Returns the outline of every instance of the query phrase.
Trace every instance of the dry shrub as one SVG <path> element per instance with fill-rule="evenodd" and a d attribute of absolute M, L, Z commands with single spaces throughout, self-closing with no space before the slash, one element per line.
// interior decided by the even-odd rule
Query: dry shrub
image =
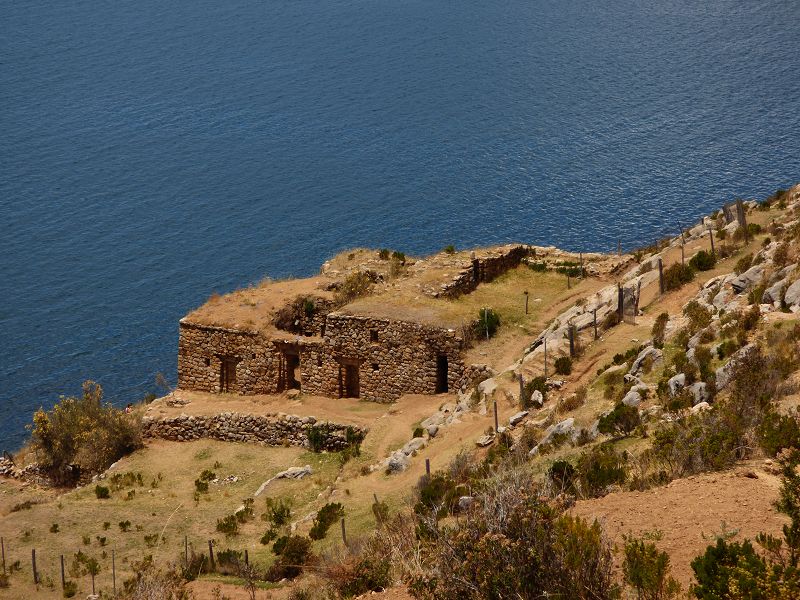
<path fill-rule="evenodd" d="M 346 277 L 335 293 L 335 301 L 337 305 L 342 306 L 358 298 L 367 296 L 371 294 L 374 288 L 374 281 L 372 276 L 368 273 L 360 271 L 355 271 Z"/>
<path fill-rule="evenodd" d="M 558 404 L 558 413 L 566 413 L 577 409 L 585 404 L 588 393 L 586 386 L 580 386 L 575 393 L 565 398 Z"/>
<path fill-rule="evenodd" d="M 190 593 L 185 587 L 185 581 L 173 565 L 169 565 L 165 568 L 159 568 L 154 565 L 152 557 L 148 557 L 138 563 L 133 563 L 132 569 L 135 574 L 132 578 L 124 582 L 124 590 L 120 597 L 124 600 L 187 600 L 192 597 Z"/>

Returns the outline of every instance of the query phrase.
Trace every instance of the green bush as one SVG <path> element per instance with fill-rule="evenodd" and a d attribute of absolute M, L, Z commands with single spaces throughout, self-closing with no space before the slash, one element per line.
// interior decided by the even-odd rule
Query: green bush
<path fill-rule="evenodd" d="M 382 260 L 387 260 L 390 258 L 391 252 L 389 249 L 384 248 L 379 250 L 378 255 L 379 259 Z"/>
<path fill-rule="evenodd" d="M 520 402 L 521 408 L 526 410 L 532 408 L 531 401 L 534 391 L 538 391 L 542 394 L 543 402 L 546 402 L 547 396 L 547 390 L 546 379 L 542 376 L 538 376 L 533 378 L 524 385 L 522 395 Z"/>
<path fill-rule="evenodd" d="M 344 517 L 344 507 L 339 503 L 328 503 L 320 509 L 314 519 L 309 535 L 312 540 L 319 540 L 324 539 L 330 526 L 339 520 Z"/>
<path fill-rule="evenodd" d="M 325 425 L 310 425 L 307 430 L 307 435 L 310 449 L 314 452 L 322 452 L 326 447 L 329 435 L 329 428 Z"/>
<path fill-rule="evenodd" d="M 692 335 L 696 333 L 700 330 L 706 327 L 711 323 L 712 317 L 711 311 L 695 300 L 691 300 L 683 309 L 683 313 L 689 320 L 689 331 Z"/>
<path fill-rule="evenodd" d="M 219 520 L 218 518 L 216 525 L 216 530 L 219 532 L 229 536 L 237 535 L 239 531 L 239 521 L 235 515 L 228 515 Z"/>
<path fill-rule="evenodd" d="M 739 258 L 734 268 L 734 272 L 738 275 L 748 270 L 752 266 L 753 262 L 753 254 L 749 253 Z"/>
<path fill-rule="evenodd" d="M 786 448 L 800 448 L 800 426 L 795 415 L 781 415 L 771 410 L 765 417 L 757 429 L 758 440 L 761 447 L 769 456 L 775 456 L 782 450 Z"/>
<path fill-rule="evenodd" d="M 200 479 L 196 479 L 194 482 L 195 488 L 198 493 L 207 493 L 209 489 L 209 483 Z"/>
<path fill-rule="evenodd" d="M 356 299 L 370 295 L 373 292 L 374 284 L 372 277 L 367 273 L 360 271 L 354 271 L 346 277 L 334 294 L 334 299 L 337 305 L 342 306 L 351 302 Z"/>
<path fill-rule="evenodd" d="M 561 356 L 556 359 L 554 365 L 555 370 L 557 374 L 566 376 L 571 374 L 572 370 L 572 359 L 567 356 Z"/>
<path fill-rule="evenodd" d="M 300 536 L 293 535 L 278 539 L 282 542 L 280 546 L 280 552 L 276 552 L 279 556 L 278 560 L 268 569 L 265 577 L 266 581 L 275 582 L 285 579 L 294 579 L 302 573 L 303 566 L 307 563 L 311 556 L 311 540 Z M 279 545 L 277 541 L 275 545 Z"/>
<path fill-rule="evenodd" d="M 110 499 L 110 489 L 105 486 L 97 485 L 95 488 L 95 494 L 98 499 Z"/>
<path fill-rule="evenodd" d="M 412 435 L 412 437 L 416 438 L 425 436 L 424 435 L 424 430 L 423 428 L 418 426 L 419 427 L 414 428 Z"/>
<path fill-rule="evenodd" d="M 281 527 L 288 524 L 291 518 L 291 510 L 288 503 L 282 500 L 275 500 L 271 498 L 266 499 L 267 510 L 262 516 L 263 520 L 271 522 L 276 527 Z"/>
<path fill-rule="evenodd" d="M 670 563 L 668 555 L 664 552 L 659 551 L 653 543 L 633 538 L 625 538 L 623 571 L 625 582 L 634 589 L 639 600 L 669 600 L 680 596 L 680 584 L 670 576 Z"/>
<path fill-rule="evenodd" d="M 268 529 L 260 539 L 260 543 L 263 545 L 267 545 L 278 537 L 278 533 L 275 529 L 271 527 L 272 528 Z"/>
<path fill-rule="evenodd" d="M 614 409 L 607 414 L 600 417 L 598 427 L 599 432 L 607 435 L 628 437 L 642 423 L 639 414 L 638 409 L 621 402 L 615 405 Z"/>
<path fill-rule="evenodd" d="M 714 254 L 701 249 L 697 254 L 690 259 L 689 264 L 690 267 L 697 271 L 707 271 L 713 269 L 716 263 L 716 258 Z"/>
<path fill-rule="evenodd" d="M 40 467 L 57 483 L 68 484 L 74 483 L 82 474 L 98 473 L 105 470 L 113 463 L 141 446 L 141 423 L 136 415 L 126 413 L 102 402 L 103 395 L 102 388 L 94 382 L 88 381 L 83 384 L 83 396 L 62 398 L 51 411 L 40 409 L 34 415 L 31 430 L 31 446 L 35 453 Z"/>
<path fill-rule="evenodd" d="M 577 472 L 575 468 L 570 462 L 564 460 L 555 460 L 547 472 L 547 476 L 557 492 L 566 493 L 573 493 Z"/>
<path fill-rule="evenodd" d="M 423 515 L 434 512 L 439 519 L 452 512 L 458 499 L 457 482 L 447 474 L 442 472 L 438 472 L 430 475 L 423 475 L 418 481 L 415 492 L 417 500 L 413 509 L 417 515 Z"/>
<path fill-rule="evenodd" d="M 670 291 L 680 289 L 684 284 L 691 282 L 695 277 L 695 273 L 691 266 L 679 263 L 675 263 L 666 269 L 663 274 L 665 291 Z"/>
<path fill-rule="evenodd" d="M 75 581 L 70 580 L 65 582 L 63 592 L 63 598 L 71 598 L 75 596 L 78 591 L 78 587 Z"/>
<path fill-rule="evenodd" d="M 618 454 L 610 444 L 602 444 L 580 455 L 576 465 L 581 491 L 585 497 L 598 497 L 604 495 L 610 486 L 623 484 L 628 476 L 626 466 L 627 454 Z"/>
<path fill-rule="evenodd" d="M 665 339 L 666 327 L 669 320 L 669 315 L 667 312 L 663 312 L 657 316 L 657 317 L 652 328 L 651 334 L 653 345 L 657 348 L 663 348 L 664 341 Z"/>
<path fill-rule="evenodd" d="M 454 245 L 450 244 L 450 245 L 445 246 L 444 250 L 443 248 L 444 253 L 449 254 L 453 254 L 457 251 Z"/>
<path fill-rule="evenodd" d="M 491 308 L 484 308 L 479 311 L 478 321 L 475 326 L 475 336 L 479 338 L 493 337 L 500 325 L 500 319 L 498 314 Z"/>

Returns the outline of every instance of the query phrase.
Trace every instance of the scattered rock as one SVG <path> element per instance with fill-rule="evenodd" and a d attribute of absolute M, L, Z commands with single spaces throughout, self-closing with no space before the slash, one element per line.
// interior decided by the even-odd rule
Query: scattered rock
<path fill-rule="evenodd" d="M 643 363 L 648 357 L 652 357 L 654 364 L 663 359 L 663 352 L 659 349 L 652 346 L 648 346 L 642 350 L 634 361 L 628 373 L 633 376 L 638 376 L 641 372 Z"/>
<path fill-rule="evenodd" d="M 473 505 L 474 501 L 474 496 L 460 496 L 457 504 L 459 511 L 464 511 L 468 509 Z"/>
<path fill-rule="evenodd" d="M 509 422 L 512 427 L 514 427 L 525 419 L 528 415 L 530 411 L 521 411 L 509 417 Z"/>
<path fill-rule="evenodd" d="M 635 407 L 639 406 L 642 402 L 642 398 L 638 391 L 631 389 L 625 396 L 622 400 L 622 403 L 628 406 Z"/>
<path fill-rule="evenodd" d="M 488 434 L 481 437 L 476 441 L 476 445 L 480 447 L 486 447 L 490 445 L 494 442 L 495 438 L 494 434 Z"/>
<path fill-rule="evenodd" d="M 301 479 L 313 473 L 313 471 L 310 465 L 306 465 L 303 467 L 291 467 L 275 475 L 274 479 Z"/>
<path fill-rule="evenodd" d="M 711 405 L 706 402 L 700 402 L 694 406 L 690 409 L 690 413 L 694 414 L 711 409 Z"/>
<path fill-rule="evenodd" d="M 686 377 L 684 373 L 680 373 L 668 379 L 668 385 L 671 396 L 675 396 L 685 387 L 685 383 Z"/>

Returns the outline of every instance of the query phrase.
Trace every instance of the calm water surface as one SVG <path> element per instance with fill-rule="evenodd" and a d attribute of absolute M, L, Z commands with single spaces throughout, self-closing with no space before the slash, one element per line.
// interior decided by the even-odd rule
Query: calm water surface
<path fill-rule="evenodd" d="M 354 246 L 388 246 L 414 253 L 431 252 L 451 243 L 462 247 L 517 240 L 592 251 L 632 245 L 672 230 L 734 197 L 761 197 L 800 180 L 800 38 L 797 34 L 800 5 L 797 1 L 541 0 L 457 1 L 429 0 L 135 0 L 0 0 L 0 447 L 14 448 L 23 442 L 31 411 L 77 391 L 85 378 L 100 380 L 111 400 L 123 405 L 153 391 L 157 371 L 174 383 L 178 319 L 214 291 L 223 292 L 267 276 L 308 275 L 337 250 Z"/>

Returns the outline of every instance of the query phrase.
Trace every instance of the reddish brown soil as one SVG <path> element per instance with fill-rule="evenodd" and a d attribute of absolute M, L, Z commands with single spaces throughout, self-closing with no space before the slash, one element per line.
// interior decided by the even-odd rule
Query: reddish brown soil
<path fill-rule="evenodd" d="M 724 525 L 726 531 L 738 530 L 735 540 L 752 539 L 761 531 L 781 536 L 781 528 L 788 520 L 774 509 L 773 502 L 777 499 L 780 485 L 779 478 L 756 465 L 750 465 L 727 472 L 696 476 L 674 481 L 666 486 L 642 492 L 625 492 L 613 493 L 599 499 L 579 501 L 573 510 L 575 514 L 591 519 L 597 519 L 611 539 L 620 547 L 624 544 L 623 535 L 640 535 L 646 532 L 662 531 L 662 538 L 654 543 L 669 554 L 674 576 L 686 590 L 693 580 L 690 562 L 715 540 Z"/>

